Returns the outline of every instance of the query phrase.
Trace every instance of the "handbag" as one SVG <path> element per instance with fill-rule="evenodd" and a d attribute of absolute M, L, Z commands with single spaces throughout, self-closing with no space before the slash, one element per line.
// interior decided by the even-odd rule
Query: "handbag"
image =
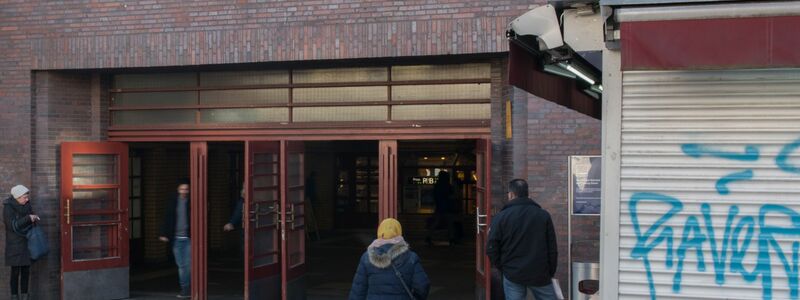
<path fill-rule="evenodd" d="M 43 230 L 38 226 L 35 223 L 28 231 L 26 235 L 28 240 L 28 247 L 30 254 L 32 260 L 37 260 L 47 255 L 49 251 L 49 248 L 47 238 Z"/>
<path fill-rule="evenodd" d="M 408 287 L 399 271 L 397 269 L 393 262 L 391 264 L 396 276 L 400 281 L 403 287 L 407 293 L 409 295 L 410 299 L 415 300 L 417 299 L 413 294 L 411 290 Z"/>

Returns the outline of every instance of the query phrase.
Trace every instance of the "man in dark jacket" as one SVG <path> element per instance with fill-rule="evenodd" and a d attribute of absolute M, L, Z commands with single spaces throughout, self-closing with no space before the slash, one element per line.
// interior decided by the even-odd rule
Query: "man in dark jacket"
<path fill-rule="evenodd" d="M 189 185 L 188 180 L 182 180 L 179 184 L 177 189 L 178 193 L 176 197 L 168 199 L 164 219 L 162 224 L 160 240 L 166 242 L 172 242 L 172 250 L 179 273 L 179 282 L 181 290 L 177 297 L 180 298 L 190 298 L 191 253 L 190 230 L 190 212 Z"/>
<path fill-rule="evenodd" d="M 525 299 L 527 290 L 534 294 L 537 300 L 543 300 L 556 299 L 554 288 L 551 279 L 555 274 L 557 265 L 557 247 L 554 229 L 550 214 L 528 197 L 528 183 L 521 179 L 514 179 L 509 184 L 508 202 L 492 221 L 486 248 L 486 253 L 492 264 L 503 273 L 503 287 L 507 300 Z"/>

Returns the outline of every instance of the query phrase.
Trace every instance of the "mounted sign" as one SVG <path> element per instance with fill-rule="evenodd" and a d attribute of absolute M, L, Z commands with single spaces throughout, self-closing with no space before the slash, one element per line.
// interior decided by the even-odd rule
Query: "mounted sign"
<path fill-rule="evenodd" d="M 572 215 L 599 215 L 601 204 L 601 156 L 569 156 L 569 200 L 570 210 Z"/>

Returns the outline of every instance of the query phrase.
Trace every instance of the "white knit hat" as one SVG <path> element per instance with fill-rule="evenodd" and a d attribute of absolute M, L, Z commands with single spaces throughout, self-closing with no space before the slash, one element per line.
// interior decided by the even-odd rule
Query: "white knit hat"
<path fill-rule="evenodd" d="M 14 198 L 17 199 L 26 194 L 29 193 L 29 189 L 22 185 L 16 185 L 11 189 L 11 193 Z"/>

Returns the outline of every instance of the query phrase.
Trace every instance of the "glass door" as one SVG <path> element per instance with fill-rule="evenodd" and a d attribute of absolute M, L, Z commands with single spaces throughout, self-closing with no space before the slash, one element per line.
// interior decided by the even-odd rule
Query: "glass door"
<path fill-rule="evenodd" d="M 246 210 L 247 222 L 243 222 L 247 238 L 245 242 L 246 278 L 246 295 L 248 299 L 279 299 L 281 295 L 281 260 L 279 223 L 280 217 L 280 174 L 280 142 L 246 142 L 246 192 L 244 206 Z"/>
<path fill-rule="evenodd" d="M 106 142 L 63 142 L 61 146 L 61 233 L 62 299 L 110 299 L 127 298 L 129 293 L 128 170 L 128 148 L 126 144 Z"/>

